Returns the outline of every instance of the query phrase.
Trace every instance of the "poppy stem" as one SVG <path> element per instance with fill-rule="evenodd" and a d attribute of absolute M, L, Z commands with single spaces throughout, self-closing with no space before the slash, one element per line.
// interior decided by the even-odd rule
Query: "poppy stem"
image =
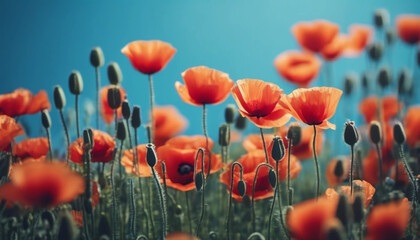
<path fill-rule="evenodd" d="M 317 126 L 313 125 L 314 132 L 313 139 L 313 152 L 315 164 L 316 170 L 316 200 L 318 200 L 319 193 L 320 187 L 320 172 L 319 165 L 316 152 L 316 127 Z"/>
<path fill-rule="evenodd" d="M 228 213 L 226 221 L 226 225 L 227 237 L 228 240 L 230 239 L 230 217 L 232 201 L 233 184 L 234 176 L 234 170 L 235 166 L 238 166 L 240 169 L 240 178 L 242 181 L 242 174 L 243 170 L 242 166 L 239 162 L 235 162 L 232 164 L 231 173 L 231 177 L 230 188 L 228 206 Z"/>
<path fill-rule="evenodd" d="M 152 239 L 155 239 L 155 226 L 154 222 L 153 207 L 153 197 L 152 182 L 148 181 L 150 182 L 147 182 L 147 195 L 149 196 L 149 200 L 148 204 L 150 219 L 151 231 Z"/>
<path fill-rule="evenodd" d="M 153 178 L 155 181 L 155 185 L 158 191 L 159 199 L 161 208 L 162 216 L 162 220 L 161 224 L 162 224 L 161 234 L 161 239 L 165 240 L 164 239 L 166 238 L 167 228 L 167 216 L 166 203 L 165 196 L 164 192 L 160 183 L 160 179 L 153 167 L 151 167 Z"/>
<path fill-rule="evenodd" d="M 197 152 L 196 157 L 194 163 L 194 183 L 195 181 L 197 191 L 201 191 L 202 192 L 201 199 L 201 209 L 200 218 L 197 226 L 196 235 L 198 236 L 200 231 L 202 222 L 204 217 L 205 209 L 205 187 L 206 183 L 205 170 L 204 159 L 205 151 L 203 148 L 199 148 Z M 197 159 L 201 152 L 201 166 L 202 168 L 200 173 L 197 173 Z M 198 182 L 196 179 L 197 177 L 201 177 L 201 185 L 198 186 L 197 183 Z"/>
<path fill-rule="evenodd" d="M 267 239 L 270 240 L 271 238 L 271 221 L 274 208 L 276 200 L 276 198 L 278 187 L 278 161 L 276 161 L 276 186 L 274 190 L 274 193 L 272 203 L 270 208 L 270 212 L 268 222 L 268 226 Z M 281 208 L 278 210 L 280 211 L 280 215 L 282 214 L 281 212 Z M 281 220 L 281 224 L 283 227 L 283 223 Z"/>
<path fill-rule="evenodd" d="M 383 178 L 383 174 L 382 169 L 383 169 L 382 164 L 382 158 L 381 151 L 379 143 L 375 144 L 377 152 L 378 157 L 378 161 L 379 175 L 379 184 L 382 185 Z"/>
<path fill-rule="evenodd" d="M 287 180 L 288 198 L 288 205 L 292 205 L 293 194 L 293 190 L 291 188 L 291 183 L 290 168 L 291 164 L 290 163 L 291 159 L 292 145 L 292 139 L 289 139 L 288 144 L 288 161 L 287 176 Z"/>
<path fill-rule="evenodd" d="M 63 112 L 60 108 L 59 110 L 60 116 L 63 127 L 65 132 L 67 148 L 66 157 L 66 163 L 69 164 L 69 154 L 70 144 L 70 140 L 68 131 L 64 118 Z"/>
<path fill-rule="evenodd" d="M 153 79 L 151 74 L 148 75 L 149 82 L 150 100 L 150 138 L 149 142 L 152 143 L 153 143 L 154 137 L 153 136 L 154 130 L 153 132 L 154 124 L 154 116 L 153 114 L 155 97 L 154 96 Z"/>
<path fill-rule="evenodd" d="M 47 136 L 49 148 L 48 157 L 51 162 L 52 160 L 52 149 L 51 138 L 49 128 L 45 128 Z"/>
<path fill-rule="evenodd" d="M 189 233 L 192 233 L 192 226 L 190 212 L 189 199 L 188 195 L 188 191 L 185 191 L 186 205 L 187 211 L 187 215 L 189 226 Z"/>
<path fill-rule="evenodd" d="M 118 119 L 117 114 L 117 109 L 114 109 L 114 124 L 115 122 L 114 126 L 115 124 L 114 129 L 114 133 L 115 131 L 114 136 L 116 136 L 118 123 L 118 120 L 117 117 Z"/>
<path fill-rule="evenodd" d="M 349 164 L 351 164 L 350 168 L 351 166 L 350 171 L 350 181 L 351 191 L 351 195 L 353 195 L 353 174 L 354 158 L 354 145 L 351 145 L 351 163 Z"/>
<path fill-rule="evenodd" d="M 81 137 L 80 136 L 79 125 L 79 109 L 78 104 L 79 106 L 78 101 L 79 101 L 78 96 L 80 95 L 76 94 L 75 97 L 75 103 L 76 119 L 76 124 L 77 138 Z"/>
<path fill-rule="evenodd" d="M 136 214 L 135 197 L 134 184 L 133 179 L 130 178 L 128 181 L 129 185 L 130 204 L 130 226 L 131 238 L 134 239 L 135 239 L 137 235 L 136 232 Z"/>
<path fill-rule="evenodd" d="M 209 150 L 209 145 L 207 129 L 206 123 L 206 119 L 207 113 L 206 106 L 207 105 L 203 104 L 203 132 L 206 139 L 206 152 L 208 153 L 209 157 L 209 164 L 207 172 L 207 177 L 209 176 L 211 169 L 211 152 Z M 205 171 L 203 166 L 203 168 L 203 174 Z"/>
<path fill-rule="evenodd" d="M 255 224 L 256 226 L 255 220 L 255 216 L 254 201 L 255 187 L 258 175 L 259 169 L 263 166 L 265 166 L 269 168 L 269 169 L 273 169 L 273 167 L 267 163 L 262 163 L 257 166 L 256 171 L 254 177 L 252 191 L 251 206 L 251 210 L 252 228 L 252 232 L 255 232 Z"/>
<path fill-rule="evenodd" d="M 99 103 L 100 103 L 99 97 L 100 79 L 100 74 L 99 67 L 95 67 L 96 81 L 96 105 L 97 109 L 96 110 L 96 129 L 99 129 L 99 115 L 100 107 Z"/>
<path fill-rule="evenodd" d="M 413 189 L 412 206 L 413 204 L 413 213 L 416 213 L 416 205 L 418 193 L 418 189 L 417 187 L 416 180 L 408 164 L 403 150 L 403 147 L 400 143 L 399 148 L 399 153 L 402 160 L 403 164 L 408 176 Z"/>
<path fill-rule="evenodd" d="M 266 163 L 268 163 L 268 155 L 266 146 L 264 138 L 263 130 L 264 129 L 260 128 L 260 132 L 263 145 L 265 155 Z"/>
<path fill-rule="evenodd" d="M 117 146 L 114 150 L 114 154 L 112 162 L 110 172 L 111 170 L 111 185 L 112 201 L 112 205 L 111 203 L 112 209 L 111 219 L 112 227 L 112 240 L 114 240 L 118 239 L 118 218 L 119 212 L 118 214 L 117 204 L 115 184 L 115 178 L 114 171 L 116 158 L 117 150 Z"/>

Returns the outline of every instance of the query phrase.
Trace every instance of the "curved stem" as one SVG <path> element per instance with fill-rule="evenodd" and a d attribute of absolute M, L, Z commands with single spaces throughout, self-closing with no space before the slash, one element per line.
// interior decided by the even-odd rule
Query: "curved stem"
<path fill-rule="evenodd" d="M 268 155 L 266 146 L 264 138 L 264 136 L 262 128 L 260 128 L 260 133 L 263 145 L 265 155 L 266 163 L 268 163 Z"/>
<path fill-rule="evenodd" d="M 68 165 L 69 163 L 69 154 L 70 144 L 70 140 L 68 130 L 65 122 L 63 113 L 61 109 L 59 111 L 62 124 L 65 132 L 66 140 L 67 149 L 66 156 L 66 161 Z"/>
<path fill-rule="evenodd" d="M 205 151 L 203 148 L 199 148 L 197 152 L 197 153 L 194 164 L 194 178 L 196 177 L 197 173 L 197 161 L 198 157 L 200 154 L 201 152 L 201 157 L 202 175 L 201 173 L 202 181 L 202 185 L 201 189 L 202 193 L 201 204 L 201 209 L 200 218 L 197 226 L 196 235 L 198 236 L 204 216 L 205 210 L 205 190 L 206 178 L 204 172 L 205 171 L 204 158 Z M 196 190 L 200 191 L 199 189 Z"/>
<path fill-rule="evenodd" d="M 316 152 L 316 127 L 317 126 L 313 125 L 314 132 L 313 139 L 313 152 L 315 164 L 316 170 L 316 200 L 318 200 L 319 193 L 320 187 L 320 172 L 319 165 Z"/>
<path fill-rule="evenodd" d="M 288 198 L 288 205 L 292 205 L 292 197 L 291 182 L 291 178 L 290 173 L 291 169 L 290 165 L 292 148 L 292 139 L 289 139 L 288 144 L 288 161 L 287 176 L 287 180 Z"/>
<path fill-rule="evenodd" d="M 353 173 L 354 157 L 354 145 L 351 145 L 351 161 L 350 165 L 351 163 L 350 176 L 350 181 L 351 191 L 351 195 L 353 195 Z"/>
<path fill-rule="evenodd" d="M 100 74 L 99 67 L 95 67 L 96 79 L 96 108 L 97 106 L 96 113 L 96 129 L 99 129 L 99 120 L 100 102 L 99 98 L 100 78 Z"/>
<path fill-rule="evenodd" d="M 211 170 L 211 153 L 209 149 L 208 133 L 207 132 L 206 119 L 207 113 L 206 109 L 206 105 L 204 103 L 203 105 L 203 117 L 202 121 L 203 127 L 203 132 L 206 139 L 206 150 L 209 156 L 209 164 L 208 169 L 206 174 L 208 178 Z M 204 169 L 203 167 L 203 171 L 204 173 Z"/>
<path fill-rule="evenodd" d="M 189 233 L 192 233 L 192 226 L 191 222 L 190 209 L 189 202 L 188 191 L 186 191 L 185 194 L 186 201 L 187 215 L 189 226 Z"/>
<path fill-rule="evenodd" d="M 378 157 L 378 161 L 379 175 L 379 184 L 382 185 L 383 178 L 383 174 L 382 159 L 381 150 L 379 144 L 380 143 L 376 144 L 375 144 L 377 152 Z"/>
<path fill-rule="evenodd" d="M 262 163 L 257 166 L 256 171 L 254 176 L 252 192 L 251 205 L 251 209 L 252 227 L 252 231 L 255 232 L 255 215 L 254 202 L 255 186 L 259 170 L 262 166 L 265 166 L 271 169 L 273 169 L 273 167 L 267 163 Z"/>
<path fill-rule="evenodd" d="M 79 109 L 78 104 L 79 106 L 78 101 L 78 95 L 75 95 L 75 103 L 76 119 L 76 124 L 77 138 L 81 137 L 80 136 L 79 123 Z"/>
<path fill-rule="evenodd" d="M 234 170 L 235 166 L 241 167 L 240 168 L 240 179 L 242 180 L 243 169 L 241 164 L 238 162 L 234 162 L 232 165 L 231 174 L 231 178 L 229 198 L 228 207 L 228 214 L 227 218 L 226 223 L 227 239 L 229 240 L 230 238 L 230 216 L 232 201 L 233 183 L 233 178 L 234 180 L 233 174 L 234 176 Z"/>
<path fill-rule="evenodd" d="M 154 96 L 153 79 L 151 74 L 148 75 L 149 83 L 150 101 L 150 139 L 152 140 L 148 142 L 153 143 L 154 137 L 153 138 L 154 130 L 154 118 L 153 114 L 155 97 Z"/>

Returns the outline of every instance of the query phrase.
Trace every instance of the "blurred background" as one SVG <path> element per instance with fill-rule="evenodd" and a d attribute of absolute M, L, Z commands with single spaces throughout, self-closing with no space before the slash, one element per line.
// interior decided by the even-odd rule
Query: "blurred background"
<path fill-rule="evenodd" d="M 101 46 L 105 57 L 105 66 L 101 68 L 102 86 L 108 85 L 106 66 L 112 61 L 119 63 L 123 74 L 122 86 L 126 89 L 130 103 L 140 105 L 144 122 L 148 120 L 149 97 L 147 77 L 136 71 L 120 50 L 130 41 L 159 39 L 170 43 L 177 49 L 177 53 L 164 70 L 154 75 L 156 98 L 156 105 L 175 105 L 188 120 L 190 124 L 184 133 L 188 135 L 202 134 L 201 108 L 183 103 L 174 87 L 175 81 L 182 81 L 181 72 L 193 66 L 204 65 L 228 73 L 231 79 L 255 78 L 276 83 L 288 94 L 296 87 L 279 76 L 273 65 L 274 58 L 283 51 L 300 48 L 290 30 L 296 22 L 323 19 L 339 24 L 341 33 L 348 33 L 348 26 L 355 23 L 373 25 L 373 11 L 378 8 L 386 8 L 390 14 L 390 25 L 394 27 L 396 15 L 409 13 L 420 14 L 420 0 L 392 1 L 375 0 L 367 1 L 302 0 L 290 1 L 269 0 L 261 1 L 227 1 L 223 0 L 203 1 L 192 0 L 116 1 L 8 1 L 0 0 L 0 49 L 1 83 L 0 94 L 10 92 L 17 88 L 26 88 L 36 93 L 43 88 L 47 91 L 52 104 L 53 136 L 59 137 L 62 130 L 58 111 L 54 108 L 52 96 L 54 86 L 59 83 L 66 91 L 68 111 L 74 107 L 74 97 L 68 91 L 68 77 L 72 70 L 80 70 L 84 81 L 84 91 L 80 100 L 83 119 L 83 108 L 87 101 L 95 102 L 95 72 L 89 61 L 91 47 Z M 367 57 L 363 54 L 356 58 L 340 58 L 332 64 L 333 86 L 342 88 L 344 75 L 352 71 L 358 75 L 367 68 Z M 391 65 L 394 75 L 404 66 L 414 69 L 414 50 L 398 39 L 393 48 Z M 337 130 L 330 136 L 341 136 L 345 121 L 351 118 L 359 125 L 361 118 L 356 117 L 358 103 L 342 99 L 332 122 L 337 124 Z M 224 109 L 228 103 L 235 103 L 230 96 L 223 104 L 208 107 L 208 129 L 210 136 L 217 142 L 218 128 L 224 120 Z M 41 117 L 37 114 L 32 116 L 23 116 L 22 121 L 31 127 L 30 136 L 45 135 L 39 123 Z M 250 123 L 246 132 L 257 132 L 257 128 Z M 146 142 L 146 136 L 143 129 L 138 142 Z M 321 85 L 322 72 L 312 86 Z M 379 65 L 390 64 L 390 60 L 385 57 Z M 348 151 L 344 143 L 336 151 Z M 94 125 L 94 118 L 87 125 Z M 61 141 L 64 145 L 64 139 L 55 139 Z"/>

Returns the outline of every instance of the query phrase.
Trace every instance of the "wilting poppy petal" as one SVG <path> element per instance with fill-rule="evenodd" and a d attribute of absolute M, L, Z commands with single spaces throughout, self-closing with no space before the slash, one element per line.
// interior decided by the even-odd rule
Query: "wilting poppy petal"
<path fill-rule="evenodd" d="M 339 32 L 339 26 L 333 23 L 323 20 L 317 20 L 310 22 L 300 22 L 296 24 L 292 27 L 292 32 L 300 46 L 305 49 L 314 52 L 319 52 L 326 46 L 330 43 Z"/>
<path fill-rule="evenodd" d="M 0 151 L 2 151 L 9 146 L 10 142 L 17 136 L 24 134 L 23 128 L 17 123 L 16 123 L 15 119 L 6 115 L 0 115 Z"/>
<path fill-rule="evenodd" d="M 162 145 L 169 139 L 175 136 L 183 131 L 187 127 L 188 122 L 178 111 L 174 106 L 164 106 L 160 107 L 154 107 L 154 119 L 155 123 L 154 130 L 154 144 L 158 147 Z"/>
<path fill-rule="evenodd" d="M 146 144 L 142 144 L 137 146 L 137 156 L 139 167 L 140 172 L 139 173 L 135 173 L 134 169 L 133 160 L 134 158 L 132 149 L 126 150 L 125 150 L 121 160 L 121 164 L 124 166 L 127 173 L 134 174 L 140 177 L 148 177 L 152 176 L 152 173 L 150 167 L 147 163 L 146 158 L 146 150 L 147 152 Z"/>
<path fill-rule="evenodd" d="M 371 41 L 374 31 L 370 26 L 357 24 L 354 24 L 349 27 L 349 35 L 346 47 L 343 54 L 348 57 L 355 57 L 361 54 L 365 48 L 367 44 Z"/>
<path fill-rule="evenodd" d="M 399 37 L 406 43 L 409 44 L 415 44 L 420 42 L 420 16 L 418 15 L 401 15 L 397 17 L 396 22 L 396 26 Z"/>
<path fill-rule="evenodd" d="M 13 155 L 20 158 L 20 159 L 24 159 L 28 157 L 34 158 L 36 159 L 47 155 L 49 148 L 48 139 L 46 138 L 33 138 L 31 139 L 27 139 L 14 145 L 13 148 Z"/>
<path fill-rule="evenodd" d="M 284 95 L 280 100 L 280 105 L 295 118 L 300 121 L 309 125 L 317 125 L 317 127 L 326 129 L 329 128 L 335 129 L 335 125 L 326 121 L 334 115 L 340 98 L 342 94 L 342 91 L 338 89 L 330 87 L 313 87 L 315 88 L 304 89 L 300 88 L 295 90 L 289 95 Z"/>
<path fill-rule="evenodd" d="M 113 157 L 113 152 L 116 144 L 112 137 L 108 134 L 104 132 L 97 130 L 93 130 L 94 144 L 93 148 L 91 152 L 91 158 L 92 162 L 101 162 L 105 163 L 111 161 Z M 78 164 L 83 164 L 83 138 L 79 138 L 70 145 L 70 160 Z"/>
<path fill-rule="evenodd" d="M 417 145 L 418 142 L 420 142 L 420 129 L 419 125 L 420 121 L 420 107 L 416 106 L 411 106 L 413 107 L 409 107 L 404 118 L 404 124 L 406 136 L 406 141 L 409 146 L 413 148 Z"/>
<path fill-rule="evenodd" d="M 308 52 L 288 51 L 279 55 L 274 61 L 274 65 L 280 75 L 288 81 L 301 87 L 308 87 L 312 81 L 316 78 L 319 72 L 321 66 L 321 62 L 312 54 Z"/>
<path fill-rule="evenodd" d="M 109 86 L 104 87 L 100 90 L 101 102 L 101 112 L 103 119 L 105 123 L 109 124 L 114 121 L 114 111 L 113 109 L 109 107 L 108 100 L 108 89 L 109 89 L 115 86 Z M 120 92 L 121 96 L 121 100 L 125 100 L 126 94 L 125 90 L 121 87 L 119 87 Z M 117 117 L 118 119 L 122 117 L 122 113 L 121 106 L 117 109 Z"/>
<path fill-rule="evenodd" d="M 127 56 L 135 69 L 139 71 L 144 74 L 153 74 L 162 70 L 168 63 L 176 53 L 176 49 L 170 44 L 162 41 L 156 40 L 149 41 L 135 41 L 128 44 L 120 51 Z"/>
<path fill-rule="evenodd" d="M 182 100 L 187 103 L 193 105 L 200 106 L 204 104 L 218 104 L 224 101 L 229 95 L 231 89 L 234 84 L 233 82 L 226 73 L 213 69 L 203 66 L 199 66 L 197 67 L 193 67 L 188 69 L 181 74 L 184 81 L 185 85 L 182 85 L 178 80 L 175 84 L 176 89 Z"/>
<path fill-rule="evenodd" d="M 0 114 L 4 114 L 13 117 L 22 115 L 27 114 L 33 114 L 39 112 L 44 109 L 50 109 L 51 107 L 48 98 L 47 93 L 42 89 L 38 94 L 34 96 L 29 90 L 23 89 L 16 89 L 14 92 L 0 95 Z"/>

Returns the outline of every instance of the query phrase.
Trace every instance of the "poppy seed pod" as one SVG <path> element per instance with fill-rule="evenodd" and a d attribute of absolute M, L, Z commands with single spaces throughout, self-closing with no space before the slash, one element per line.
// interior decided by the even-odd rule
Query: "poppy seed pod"
<path fill-rule="evenodd" d="M 140 107 L 136 105 L 134 106 L 133 107 L 132 115 L 131 119 L 131 123 L 132 127 L 136 129 L 141 126 L 141 120 Z"/>
<path fill-rule="evenodd" d="M 83 80 L 81 75 L 79 71 L 72 71 L 69 77 L 69 89 L 71 93 L 75 95 L 79 95 L 82 93 L 83 89 Z"/>
<path fill-rule="evenodd" d="M 228 104 L 226 108 L 225 109 L 225 119 L 226 123 L 231 124 L 235 121 L 235 115 L 236 109 L 235 105 L 232 104 Z"/>
<path fill-rule="evenodd" d="M 203 186 L 203 181 L 204 175 L 203 177 L 203 172 L 198 172 L 195 176 L 195 186 L 197 191 L 201 191 Z"/>
<path fill-rule="evenodd" d="M 375 62 L 378 62 L 381 58 L 383 54 L 383 45 L 379 42 L 374 42 L 376 43 L 372 43 L 367 46 L 367 51 L 370 59 Z"/>
<path fill-rule="evenodd" d="M 230 129 L 228 125 L 229 124 L 223 123 L 219 128 L 219 145 L 222 146 L 228 146 L 230 142 Z"/>
<path fill-rule="evenodd" d="M 342 160 L 337 160 L 336 164 L 334 168 L 334 174 L 337 178 L 341 178 L 342 177 L 344 173 L 344 169 L 343 162 Z"/>
<path fill-rule="evenodd" d="M 344 79 L 344 91 L 345 95 L 350 95 L 353 91 L 355 85 L 357 81 L 357 76 L 355 74 L 351 73 L 349 74 L 347 74 Z"/>
<path fill-rule="evenodd" d="M 408 93 L 412 88 L 413 83 L 412 79 L 412 75 L 410 71 L 406 68 L 403 68 L 400 72 L 398 76 L 398 93 L 401 94 Z"/>
<path fill-rule="evenodd" d="M 247 125 L 247 121 L 246 117 L 241 116 L 243 115 L 238 114 L 235 121 L 235 128 L 239 130 L 243 130 L 245 129 Z"/>
<path fill-rule="evenodd" d="M 394 29 L 392 28 L 387 28 L 386 31 L 386 42 L 388 46 L 393 45 L 395 42 L 397 38 L 397 35 Z"/>
<path fill-rule="evenodd" d="M 122 103 L 122 114 L 124 119 L 128 120 L 130 118 L 131 112 L 128 100 L 126 98 Z"/>
<path fill-rule="evenodd" d="M 146 158 L 147 162 L 150 167 L 154 167 L 156 165 L 157 161 L 157 157 L 154 144 L 150 143 L 149 142 L 146 146 L 147 150 L 146 154 Z"/>
<path fill-rule="evenodd" d="M 277 177 L 275 171 L 272 169 L 270 169 L 268 175 L 268 179 L 270 184 L 272 188 L 275 188 L 276 186 L 276 179 Z"/>
<path fill-rule="evenodd" d="M 342 194 L 340 194 L 339 197 L 339 199 L 336 211 L 336 216 L 341 222 L 345 227 L 348 223 L 349 223 L 352 218 L 351 214 L 352 215 L 348 199 L 346 195 Z"/>
<path fill-rule="evenodd" d="M 390 19 L 389 12 L 385 9 L 376 9 L 374 13 L 374 24 L 377 28 L 381 28 L 389 24 Z"/>
<path fill-rule="evenodd" d="M 403 127 L 401 123 L 402 122 L 398 122 L 394 124 L 393 130 L 393 134 L 394 140 L 396 143 L 401 145 L 402 144 L 406 141 L 406 135 Z"/>
<path fill-rule="evenodd" d="M 51 127 L 51 120 L 50 116 L 48 112 L 48 110 L 43 110 L 41 113 L 41 119 L 43 127 L 48 129 L 49 128 Z"/>
<path fill-rule="evenodd" d="M 77 238 L 78 232 L 76 228 L 74 223 L 73 218 L 68 212 L 64 213 L 59 217 L 57 224 L 58 224 L 58 233 L 57 237 L 58 239 L 69 240 L 73 240 Z"/>
<path fill-rule="evenodd" d="M 127 131 L 125 123 L 123 121 L 119 121 L 117 125 L 117 131 L 116 135 L 117 139 L 121 140 L 121 141 L 125 140 L 126 136 L 126 129 Z"/>
<path fill-rule="evenodd" d="M 358 132 L 356 127 L 353 121 L 349 121 L 345 123 L 344 138 L 346 144 L 353 146 L 358 142 L 359 138 Z"/>
<path fill-rule="evenodd" d="M 246 192 L 246 185 L 244 181 L 243 180 L 239 180 L 237 185 L 237 189 L 239 194 L 242 198 L 245 196 Z"/>
<path fill-rule="evenodd" d="M 289 126 L 287 134 L 287 137 L 289 141 L 292 141 L 292 144 L 295 146 L 299 144 L 301 140 L 302 130 L 300 126 L 301 125 L 295 124 Z"/>
<path fill-rule="evenodd" d="M 391 83 L 392 79 L 391 71 L 389 67 L 381 67 L 378 73 L 378 75 L 377 80 L 379 85 L 383 88 L 387 87 Z"/>
<path fill-rule="evenodd" d="M 273 145 L 271 153 L 272 157 L 275 161 L 279 161 L 283 159 L 285 155 L 285 149 L 283 141 L 279 136 L 277 136 L 273 138 Z"/>
<path fill-rule="evenodd" d="M 88 129 L 84 129 L 86 130 L 83 130 L 83 141 L 84 145 L 90 145 L 91 147 L 92 143 L 92 139 L 93 139 L 90 135 L 90 133 Z"/>
<path fill-rule="evenodd" d="M 370 124 L 370 128 L 369 133 L 370 131 L 370 137 L 371 141 L 375 144 L 379 144 L 382 138 L 382 133 L 380 125 L 378 121 L 372 121 Z"/>
<path fill-rule="evenodd" d="M 363 207 L 364 202 L 364 198 L 362 194 L 356 194 L 352 207 L 353 209 L 354 222 L 359 223 L 363 221 L 364 215 L 364 205 Z"/>
<path fill-rule="evenodd" d="M 107 70 L 109 83 L 113 85 L 117 85 L 121 83 L 122 81 L 122 73 L 120 68 L 117 62 L 111 62 L 108 66 Z"/>
<path fill-rule="evenodd" d="M 54 88 L 54 102 L 57 109 L 61 110 L 65 107 L 66 103 L 66 98 L 63 90 L 60 85 L 56 85 Z"/>
<path fill-rule="evenodd" d="M 115 109 L 114 110 L 119 108 L 121 104 L 121 96 L 120 89 L 117 87 L 112 87 L 108 89 L 107 97 L 108 101 L 108 104 L 111 109 Z"/>
<path fill-rule="evenodd" d="M 99 47 L 93 47 L 90 54 L 90 59 L 91 65 L 95 67 L 96 68 L 101 67 L 104 63 L 104 57 L 102 49 Z"/>

